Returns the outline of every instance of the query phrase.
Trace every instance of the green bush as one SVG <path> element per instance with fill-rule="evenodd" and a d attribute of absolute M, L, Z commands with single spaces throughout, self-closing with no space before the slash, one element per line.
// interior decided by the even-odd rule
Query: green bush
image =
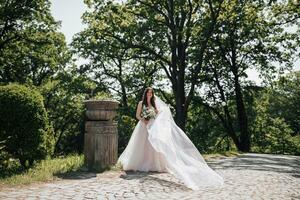
<path fill-rule="evenodd" d="M 46 156 L 51 154 L 53 150 L 53 130 L 49 125 L 46 111 L 43 102 L 43 98 L 40 93 L 33 89 L 17 84 L 12 84 L 5 86 L 0 86 L 0 142 L 2 142 L 3 150 L 7 152 L 13 158 L 19 159 L 20 162 L 23 167 L 31 166 L 35 160 L 44 159 Z"/>

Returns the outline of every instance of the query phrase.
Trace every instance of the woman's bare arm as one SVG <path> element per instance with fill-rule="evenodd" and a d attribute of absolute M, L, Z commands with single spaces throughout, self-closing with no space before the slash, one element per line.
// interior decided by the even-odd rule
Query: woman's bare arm
<path fill-rule="evenodd" d="M 138 120 L 142 120 L 144 118 L 141 117 L 142 105 L 142 101 L 140 101 L 137 107 L 136 113 L 136 117 Z"/>

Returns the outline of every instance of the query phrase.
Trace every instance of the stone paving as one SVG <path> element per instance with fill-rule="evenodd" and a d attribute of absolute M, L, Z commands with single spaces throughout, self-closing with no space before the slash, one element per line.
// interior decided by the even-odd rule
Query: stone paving
<path fill-rule="evenodd" d="M 300 157 L 294 156 L 277 155 L 255 154 L 244 154 L 234 158 L 224 158 L 211 160 L 207 163 L 223 177 L 225 181 L 223 187 L 206 188 L 196 191 L 187 188 L 179 181 L 171 175 L 167 173 L 154 173 L 110 171 L 101 174 L 87 173 L 80 173 L 68 177 L 64 177 L 60 180 L 48 183 L 34 184 L 26 186 L 8 187 L 0 188 L 0 199 L 100 199 L 168 199 L 178 199 L 182 200 L 195 199 L 210 199 L 214 200 L 223 199 L 229 200 L 278 199 L 282 200 L 289 199 L 300 199 Z"/>

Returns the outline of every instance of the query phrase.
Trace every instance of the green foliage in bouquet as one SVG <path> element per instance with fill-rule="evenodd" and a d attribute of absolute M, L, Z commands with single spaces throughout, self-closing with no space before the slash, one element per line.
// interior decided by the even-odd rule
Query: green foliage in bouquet
<path fill-rule="evenodd" d="M 142 116 L 145 120 L 149 120 L 155 118 L 156 114 L 155 110 L 152 108 L 146 108 L 144 105 L 142 111 Z"/>

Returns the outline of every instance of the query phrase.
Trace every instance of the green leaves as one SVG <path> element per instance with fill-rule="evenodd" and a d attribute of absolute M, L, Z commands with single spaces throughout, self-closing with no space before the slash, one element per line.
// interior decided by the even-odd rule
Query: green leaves
<path fill-rule="evenodd" d="M 13 82 L 18 82 L 22 83 L 29 82 L 35 85 L 41 85 L 43 81 L 50 78 L 70 60 L 70 54 L 68 51 L 63 34 L 57 32 L 58 24 L 53 18 L 50 13 L 50 1 L 3 1 L 0 8 L 0 15 L 4 15 L 0 20 L 0 33 L 2 34 L 0 38 L 0 82 L 4 83 Z"/>
<path fill-rule="evenodd" d="M 256 114 L 254 124 L 252 125 L 254 149 L 261 152 L 284 153 L 289 153 L 298 155 L 300 151 L 299 134 L 300 127 L 299 112 L 300 108 L 299 107 L 299 71 L 282 77 L 277 81 L 273 83 L 273 87 L 265 89 L 255 101 L 255 108 Z"/>
<path fill-rule="evenodd" d="M 26 161 L 28 161 L 31 166 L 33 161 L 42 159 L 53 153 L 53 131 L 49 123 L 46 111 L 43 102 L 43 98 L 36 90 L 15 84 L 10 84 L 9 86 L 0 86 L 0 120 L 1 124 L 0 133 L 0 140 L 5 142 L 5 146 L 4 150 L 11 155 L 11 157 L 19 159 L 22 166 L 26 168 Z"/>

